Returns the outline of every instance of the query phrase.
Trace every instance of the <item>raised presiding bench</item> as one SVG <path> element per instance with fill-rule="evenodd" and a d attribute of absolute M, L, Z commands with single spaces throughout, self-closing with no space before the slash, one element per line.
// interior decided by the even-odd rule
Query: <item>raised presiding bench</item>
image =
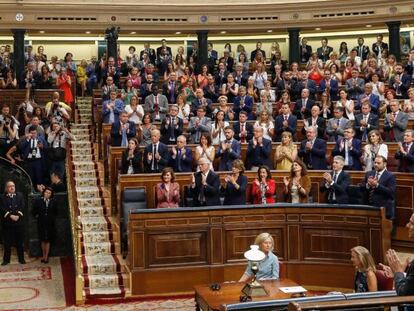
<path fill-rule="evenodd" d="M 195 298 L 197 306 L 196 309 L 204 311 L 214 311 L 219 310 L 221 305 L 238 303 L 245 283 L 231 282 L 220 284 L 220 289 L 216 291 L 211 290 L 210 285 L 199 285 L 195 286 Z M 282 279 L 280 280 L 272 280 L 260 281 L 268 294 L 267 296 L 254 297 L 253 301 L 278 300 L 284 300 L 291 298 L 291 294 L 286 294 L 279 289 L 282 287 L 288 287 L 297 286 L 298 284 L 291 280 L 287 279 Z M 289 303 L 288 301 L 284 303 L 286 307 Z"/>
<path fill-rule="evenodd" d="M 385 209 L 359 205 L 351 206 L 335 206 L 323 204 L 317 206 L 310 204 L 273 204 L 265 206 L 261 205 L 193 208 L 177 208 L 133 210 L 129 216 L 128 232 L 129 250 L 129 268 L 131 272 L 131 291 L 133 295 L 186 292 L 193 290 L 195 285 L 239 280 L 245 269 L 247 262 L 242 255 L 254 241 L 256 236 L 263 232 L 269 232 L 275 240 L 275 253 L 287 268 L 285 277 L 305 287 L 309 285 L 345 288 L 353 288 L 353 283 L 355 270 L 350 261 L 350 249 L 359 244 L 369 249 L 376 262 L 384 262 L 384 253 L 390 246 L 390 238 L 391 222 L 385 219 Z"/>

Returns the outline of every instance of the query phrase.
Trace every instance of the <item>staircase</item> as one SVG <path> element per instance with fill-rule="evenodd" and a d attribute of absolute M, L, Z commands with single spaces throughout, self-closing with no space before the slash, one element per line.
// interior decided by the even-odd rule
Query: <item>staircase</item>
<path fill-rule="evenodd" d="M 119 226 L 111 216 L 111 207 L 109 193 L 103 186 L 103 163 L 98 163 L 91 128 L 92 121 L 91 98 L 78 98 L 75 114 L 75 123 L 71 127 L 71 131 L 77 140 L 71 142 L 69 163 L 72 167 L 72 176 L 67 176 L 74 179 L 74 187 L 73 191 L 78 211 L 78 224 L 79 228 L 78 239 L 79 250 L 78 259 L 78 278 L 82 279 L 83 286 L 82 293 L 83 301 L 90 299 L 123 298 L 130 290 L 128 270 L 122 259 L 120 247 Z"/>

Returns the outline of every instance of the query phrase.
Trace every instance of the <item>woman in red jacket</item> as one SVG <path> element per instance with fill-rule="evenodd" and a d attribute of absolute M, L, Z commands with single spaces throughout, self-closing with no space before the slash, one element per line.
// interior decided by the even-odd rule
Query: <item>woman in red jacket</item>
<path fill-rule="evenodd" d="M 258 172 L 258 177 L 253 183 L 252 188 L 252 192 L 253 204 L 264 204 L 275 203 L 274 194 L 275 196 L 276 188 L 275 181 L 272 179 L 270 171 L 267 166 L 260 166 Z"/>

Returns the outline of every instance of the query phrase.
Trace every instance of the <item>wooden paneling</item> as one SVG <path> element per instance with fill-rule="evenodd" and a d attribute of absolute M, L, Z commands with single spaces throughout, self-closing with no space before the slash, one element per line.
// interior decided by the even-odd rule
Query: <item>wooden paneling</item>
<path fill-rule="evenodd" d="M 327 206 L 315 207 L 309 206 L 305 208 L 284 206 L 271 206 L 264 208 L 255 208 L 253 213 L 250 207 L 214 209 L 202 208 L 186 211 L 181 209 L 155 210 L 131 214 L 129 221 L 129 267 L 132 274 L 132 295 L 187 291 L 197 284 L 237 280 L 245 269 L 246 263 L 243 254 L 254 241 L 256 236 L 262 232 L 270 232 L 275 240 L 275 252 L 287 267 L 287 277 L 301 284 L 346 287 L 352 287 L 353 269 L 350 259 L 350 249 L 357 245 L 363 245 L 371 249 L 376 262 L 383 261 L 385 250 L 391 245 L 389 232 L 391 224 L 385 219 L 384 210 L 349 208 L 338 209 Z M 172 282 L 162 282 L 156 278 L 164 280 L 175 280 Z M 306 277 L 297 271 L 307 272 Z M 176 286 L 171 285 L 176 282 Z"/>

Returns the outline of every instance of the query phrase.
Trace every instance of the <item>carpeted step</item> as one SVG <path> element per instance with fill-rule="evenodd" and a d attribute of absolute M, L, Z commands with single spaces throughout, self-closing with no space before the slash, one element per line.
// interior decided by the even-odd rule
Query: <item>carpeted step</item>
<path fill-rule="evenodd" d="M 113 236 L 112 231 L 98 231 L 100 232 L 88 231 L 90 232 L 85 231 L 82 235 L 82 239 L 84 243 L 100 243 L 113 240 Z"/>
<path fill-rule="evenodd" d="M 77 197 L 78 207 L 83 208 L 93 207 L 98 206 L 102 206 L 102 204 L 104 201 L 100 198 L 81 198 Z"/>
<path fill-rule="evenodd" d="M 83 231 L 103 231 L 110 230 L 112 229 L 112 225 L 109 219 L 110 218 L 102 217 L 82 217 L 80 218 L 80 222 Z"/>
<path fill-rule="evenodd" d="M 74 129 L 87 129 L 89 130 L 91 126 L 90 124 L 84 123 L 77 123 L 75 124 L 71 124 L 71 130 Z"/>
<path fill-rule="evenodd" d="M 74 172 L 74 175 L 77 179 L 78 177 L 85 178 L 97 178 L 97 171 L 95 170 L 83 170 L 85 171 L 78 172 Z"/>
<path fill-rule="evenodd" d="M 83 274 L 92 274 L 90 275 L 107 274 L 105 273 L 113 274 L 125 272 L 121 265 L 119 260 L 118 260 L 117 256 L 109 255 L 86 256 L 88 255 L 82 257 L 82 270 Z"/>
<path fill-rule="evenodd" d="M 94 161 L 94 155 L 92 154 L 89 154 L 85 155 L 72 155 L 72 160 L 77 162 L 82 161 L 87 161 L 91 162 Z"/>
<path fill-rule="evenodd" d="M 97 293 L 93 291 L 97 289 L 102 289 L 106 288 L 108 292 L 110 288 L 114 288 L 114 292 L 116 292 L 116 289 L 119 285 L 123 286 L 123 275 L 119 273 L 115 273 L 111 274 L 100 274 L 84 275 L 84 281 L 86 289 L 89 289 L 91 294 Z M 122 292 L 120 288 L 118 288 L 118 292 Z"/>
<path fill-rule="evenodd" d="M 101 194 L 102 196 L 102 191 L 98 188 L 100 187 L 93 186 L 95 187 L 76 187 L 76 191 L 78 196 L 82 198 L 90 198 L 99 197 Z"/>
<path fill-rule="evenodd" d="M 112 241 L 107 241 L 105 242 L 87 243 L 83 243 L 82 246 L 82 254 L 86 255 L 87 256 L 108 255 L 117 253 L 117 247 L 119 250 L 119 244 Z"/>
<path fill-rule="evenodd" d="M 106 208 L 105 208 L 101 206 L 95 206 L 97 207 L 79 208 L 79 212 L 81 217 L 99 217 L 106 216 L 107 214 Z"/>
<path fill-rule="evenodd" d="M 77 187 L 91 187 L 98 186 L 99 181 L 95 178 L 90 178 L 78 177 L 75 179 L 75 183 Z"/>
<path fill-rule="evenodd" d="M 96 169 L 97 167 L 94 162 L 90 161 L 73 161 L 73 166 L 76 173 L 76 171 L 80 171 L 87 170 L 88 171 Z"/>

